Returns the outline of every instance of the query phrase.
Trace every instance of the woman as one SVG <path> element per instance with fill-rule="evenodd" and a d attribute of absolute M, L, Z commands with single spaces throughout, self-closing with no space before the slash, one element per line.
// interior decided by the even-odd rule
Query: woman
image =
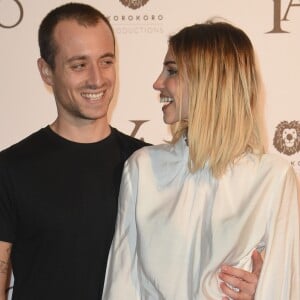
<path fill-rule="evenodd" d="M 254 249 L 265 250 L 265 259 L 255 295 L 255 299 L 300 299 L 299 264 L 299 207 L 297 199 L 296 178 L 290 164 L 273 155 L 265 154 L 259 125 L 260 83 L 253 47 L 247 35 L 241 30 L 229 24 L 208 22 L 185 28 L 170 38 L 163 70 L 153 87 L 160 92 L 161 102 L 167 102 L 163 107 L 163 116 L 165 123 L 173 125 L 173 138 L 170 144 L 143 148 L 135 153 L 126 163 L 121 186 L 118 221 L 110 256 L 103 299 L 152 299 L 178 300 L 193 299 L 222 299 L 219 274 L 222 264 L 228 264 L 251 272 L 251 254 Z M 235 299 L 242 299 L 238 289 L 230 285 Z"/>

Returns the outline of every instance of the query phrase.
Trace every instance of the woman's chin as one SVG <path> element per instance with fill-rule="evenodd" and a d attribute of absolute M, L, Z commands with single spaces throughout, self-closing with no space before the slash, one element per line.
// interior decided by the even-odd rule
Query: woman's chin
<path fill-rule="evenodd" d="M 164 115 L 163 118 L 164 123 L 168 125 L 171 125 L 177 122 L 178 121 L 174 120 L 175 119 Z"/>

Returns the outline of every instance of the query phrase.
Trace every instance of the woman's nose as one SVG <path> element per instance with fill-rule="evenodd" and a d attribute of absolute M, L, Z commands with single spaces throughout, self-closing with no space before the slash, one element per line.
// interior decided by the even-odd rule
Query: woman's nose
<path fill-rule="evenodd" d="M 153 84 L 153 88 L 156 90 L 161 90 L 163 87 L 163 80 L 161 74 L 160 74 Z"/>

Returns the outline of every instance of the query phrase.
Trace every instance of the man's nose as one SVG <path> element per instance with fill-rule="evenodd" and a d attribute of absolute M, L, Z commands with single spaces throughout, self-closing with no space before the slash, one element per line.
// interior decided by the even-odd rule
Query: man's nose
<path fill-rule="evenodd" d="M 91 65 L 89 71 L 89 75 L 88 82 L 93 85 L 98 86 L 100 86 L 102 84 L 103 80 L 103 74 L 101 68 L 98 64 L 93 64 L 95 65 Z"/>

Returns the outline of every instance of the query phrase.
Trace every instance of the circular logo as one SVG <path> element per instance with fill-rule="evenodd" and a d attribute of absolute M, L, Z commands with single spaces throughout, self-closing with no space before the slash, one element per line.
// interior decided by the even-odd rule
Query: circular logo
<path fill-rule="evenodd" d="M 290 122 L 284 121 L 277 125 L 275 133 L 273 140 L 273 144 L 276 149 L 281 153 L 288 155 L 292 155 L 300 151 L 300 122 L 295 120 Z"/>
<path fill-rule="evenodd" d="M 23 13 L 24 15 L 22 4 L 17 0 L 15 0 L 11 1 L 17 5 L 17 13 L 16 20 L 13 24 L 9 25 L 8 24 L 4 24 L 2 20 L 1 20 L 5 13 L 6 15 L 7 13 L 5 10 L 5 8 L 1 10 L 0 11 L 0 27 L 8 29 L 16 27 L 18 25 L 19 25 L 23 18 Z M 8 4 L 8 2 L 3 4 Z M 9 5 L 8 7 L 10 7 Z M 2 14 L 3 12 L 3 16 Z"/>
<path fill-rule="evenodd" d="M 120 1 L 123 5 L 132 9 L 136 9 L 140 8 L 140 7 L 145 5 L 149 0 L 120 0 Z"/>

